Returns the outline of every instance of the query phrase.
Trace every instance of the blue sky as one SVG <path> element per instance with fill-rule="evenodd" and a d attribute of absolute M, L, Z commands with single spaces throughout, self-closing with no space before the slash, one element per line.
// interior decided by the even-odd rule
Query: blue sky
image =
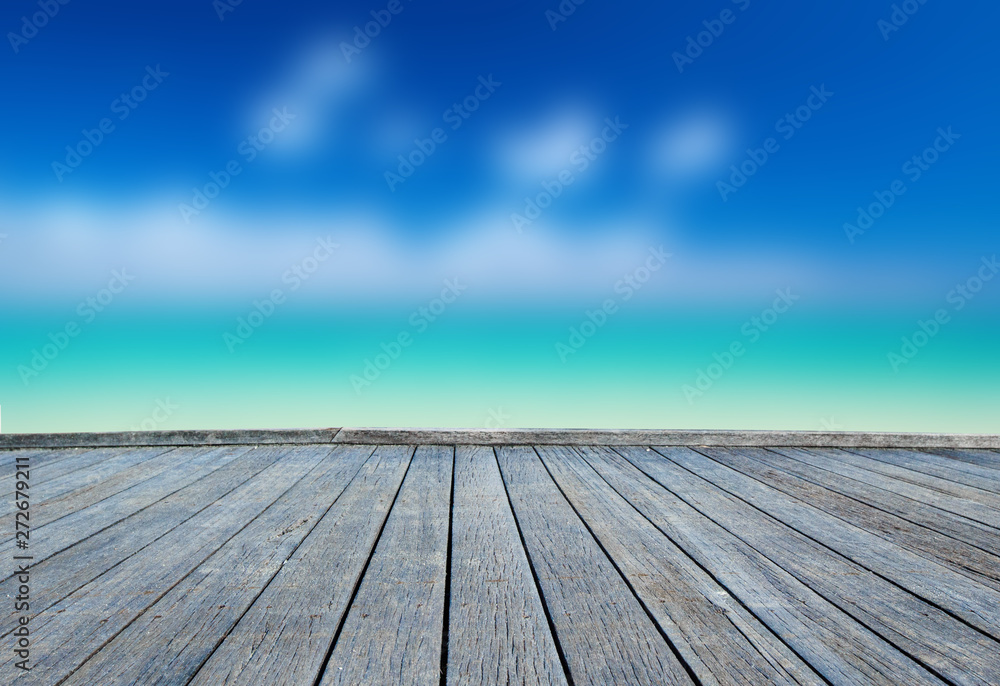
<path fill-rule="evenodd" d="M 9 332 L 30 319 L 39 331 L 6 339 L 8 377 L 24 359 L 118 268 L 138 275 L 117 310 L 127 330 L 131 312 L 204 310 L 198 322 L 218 321 L 211 343 L 322 239 L 342 246 L 295 296 L 296 320 L 283 335 L 293 336 L 344 308 L 384 315 L 381 333 L 457 275 L 471 284 L 466 306 L 476 318 L 493 309 L 552 311 L 572 322 L 660 245 L 674 257 L 642 293 L 641 310 L 650 322 L 680 309 L 727 331 L 772 299 L 776 288 L 796 287 L 812 317 L 869 344 L 878 365 L 893 337 L 875 339 L 867 322 L 897 318 L 898 335 L 906 334 L 997 252 L 996 165 L 1000 155 L 997 24 L 1000 6 L 983 2 L 850 2 L 810 4 L 749 0 L 682 3 L 517 1 L 487 2 L 244 0 L 236 6 L 205 0 L 88 3 L 11 0 L 0 13 L 0 72 L 7 104 L 0 113 L 0 281 Z M 987 321 L 1000 305 L 1000 280 L 970 301 L 971 317 Z M 381 17 L 384 24 L 366 44 L 349 48 L 357 29 Z M 966 351 L 982 330 L 968 330 Z"/>
<path fill-rule="evenodd" d="M 893 250 L 940 253 L 939 224 L 961 225 L 950 234 L 946 252 L 972 247 L 991 234 L 992 170 L 998 147 L 996 73 L 998 52 L 989 34 L 1000 11 L 993 3 L 927 3 L 885 41 L 876 23 L 892 14 L 891 4 L 851 2 L 804 7 L 796 3 L 584 3 L 553 31 L 545 15 L 557 2 L 424 3 L 401 0 L 402 11 L 347 65 L 337 47 L 383 3 L 243 2 L 220 20 L 210 1 L 182 2 L 70 2 L 15 53 L 9 49 L 0 66 L 7 91 L 19 106 L 4 108 L 3 205 L 83 200 L 109 207 L 156 202 L 187 192 L 230 159 L 238 142 L 258 129 L 272 105 L 297 109 L 299 128 L 227 190 L 216 212 L 257 207 L 279 210 L 378 209 L 405 235 L 423 236 L 532 183 L 529 169 L 504 169 L 515 140 L 563 133 L 575 123 L 583 136 L 606 116 L 620 116 L 631 128 L 601 165 L 591 190 L 559 204 L 554 213 L 571 220 L 644 212 L 690 224 L 686 241 L 787 242 L 804 251 L 843 248 L 834 228 L 876 190 L 898 176 L 901 163 L 931 144 L 938 126 L 952 126 L 964 139 L 918 190 L 893 210 L 882 233 L 895 237 Z M 491 74 L 503 85 L 398 192 L 388 193 L 382 176 L 398 155 L 439 124 L 443 110 L 473 91 L 478 76 Z M 805 102 L 811 87 L 823 84 L 835 95 L 739 194 L 722 203 L 714 182 L 771 134 L 778 119 Z M 115 97 L 137 84 L 150 64 L 170 75 L 70 176 L 58 183 L 50 165 L 105 115 Z M 683 179 L 657 176 L 655 158 L 669 129 L 700 122 L 718 139 L 703 167 L 681 168 Z M 671 55 L 727 8 L 736 19 L 680 74 Z M 5 6 L 4 28 L 15 32 L 36 3 L 18 1 Z"/>

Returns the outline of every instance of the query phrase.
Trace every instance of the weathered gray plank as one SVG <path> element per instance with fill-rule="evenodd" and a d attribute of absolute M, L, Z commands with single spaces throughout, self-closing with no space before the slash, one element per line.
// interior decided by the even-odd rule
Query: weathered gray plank
<path fill-rule="evenodd" d="M 661 532 L 619 495 L 571 448 L 539 448 L 538 453 L 563 493 L 695 675 L 702 683 L 715 681 L 720 684 L 823 684 L 818 675 Z"/>
<path fill-rule="evenodd" d="M 21 448 L 97 447 L 159 445 L 183 446 L 200 445 L 316 444 L 334 441 L 350 443 L 388 443 L 401 441 L 418 444 L 442 444 L 593 445 L 714 445 L 718 446 L 897 447 L 911 448 L 940 447 L 970 449 L 1000 449 L 1000 435 L 919 433 L 714 430 L 652 430 L 518 429 L 502 430 L 480 429 L 410 429 L 330 428 L 326 429 L 277 429 L 273 430 L 173 431 L 48 434 L 0 434 L 0 451 Z"/>
<path fill-rule="evenodd" d="M 889 579 L 918 596 L 950 612 L 994 638 L 1000 638 L 1000 615 L 995 611 L 1000 605 L 1000 594 L 942 565 L 904 549 L 864 529 L 854 525 L 713 460 L 714 466 L 682 454 L 671 458 L 685 466 L 692 464 L 711 476 L 714 482 L 739 496 L 756 507 L 877 574 Z M 697 451 L 710 457 L 723 454 L 726 449 L 703 448 Z"/>
<path fill-rule="evenodd" d="M 339 496 L 374 450 L 371 446 L 317 447 L 298 448 L 298 450 L 316 450 L 329 455 L 272 505 L 214 553 L 71 675 L 63 684 L 186 684 Z"/>
<path fill-rule="evenodd" d="M 452 524 L 451 577 L 447 682 L 450 686 L 496 686 L 512 684 L 564 686 L 567 682 L 544 611 L 517 529 L 492 447 L 462 447 L 456 448 Z"/>
<path fill-rule="evenodd" d="M 957 684 L 992 684 L 1000 681 L 1000 663 L 997 659 L 997 642 L 950 615 L 795 530 L 795 519 L 786 524 L 742 500 L 752 488 L 726 488 L 725 471 L 742 477 L 741 481 L 752 481 L 688 448 L 656 448 L 660 455 L 638 451 L 623 452 L 630 461 L 666 488 L 766 556 L 845 612 L 935 673 Z"/>
<path fill-rule="evenodd" d="M 0 451 L 0 459 L 6 475 L 8 469 L 13 473 L 12 469 L 16 462 L 16 457 L 28 457 L 31 468 L 54 463 L 80 456 L 89 452 L 89 448 L 64 448 L 55 449 L 47 448 L 36 448 L 14 449 Z"/>
<path fill-rule="evenodd" d="M 320 682 L 324 686 L 359 683 L 437 686 L 441 680 L 441 661 L 454 447 L 420 446 L 416 451 L 400 491 L 330 656 Z"/>
<path fill-rule="evenodd" d="M 196 481 L 206 474 L 220 468 L 252 448 L 248 446 L 225 446 L 211 449 L 195 449 L 194 457 L 175 463 L 160 471 L 158 466 L 154 475 L 144 479 L 139 475 L 129 480 L 133 485 L 121 489 L 123 483 L 110 476 L 104 483 L 115 480 L 114 493 L 95 502 L 42 525 L 35 524 L 32 528 L 32 553 L 37 563 L 121 520 Z M 13 550 L 13 541 L 0 545 L 0 551 Z M 93 492 L 88 492 L 86 501 L 93 499 Z"/>
<path fill-rule="evenodd" d="M 50 485 L 52 481 L 67 482 L 67 476 L 79 471 L 91 468 L 104 461 L 122 455 L 131 449 L 125 448 L 103 448 L 86 450 L 72 449 L 74 454 L 65 459 L 55 460 L 37 465 L 33 464 L 30 471 L 30 479 L 31 487 L 35 493 L 34 499 L 40 502 L 50 496 L 37 494 L 43 485 Z M 15 473 L 12 467 L 9 473 L 0 480 L 0 493 L 7 494 L 14 491 Z M 154 456 L 159 453 L 150 453 L 149 456 Z"/>
<path fill-rule="evenodd" d="M 85 468 L 125 451 L 123 448 L 94 450 L 84 449 L 73 449 L 46 451 L 24 451 L 35 455 L 24 455 L 28 459 L 30 486 L 33 490 L 39 486 L 59 477 L 77 470 Z M 16 477 L 15 462 L 12 457 L 9 463 L 4 464 L 0 478 L 0 492 L 4 497 L 14 492 L 16 481 L 21 480 Z M 46 456 L 50 459 L 41 459 Z"/>
<path fill-rule="evenodd" d="M 953 459 L 995 469 L 1000 469 L 1000 455 L 996 452 L 988 450 L 975 450 L 952 448 L 922 448 L 920 452 L 926 452 L 939 455 Z"/>
<path fill-rule="evenodd" d="M 277 461 L 286 450 L 262 448 L 249 451 L 173 494 L 32 566 L 32 573 L 45 583 L 33 585 L 31 596 L 31 616 L 35 616 L 191 518 L 234 489 Z M 0 624 L 0 637 L 5 636 L 15 628 L 18 614 L 11 605 L 3 615 Z M 15 596 L 18 582 L 15 576 L 0 583 L 0 598 Z"/>
<path fill-rule="evenodd" d="M 573 684 L 690 684 L 692 680 L 650 618 L 551 479 L 534 451 L 530 448 L 504 447 L 496 452 L 511 502 L 570 673 Z"/>
<path fill-rule="evenodd" d="M 0 468 L 4 473 L 15 465 L 17 458 L 25 458 L 29 460 L 46 451 L 38 448 L 15 448 L 11 449 L 0 449 Z"/>
<path fill-rule="evenodd" d="M 33 498 L 31 504 L 31 526 L 33 531 L 45 525 L 78 511 L 145 480 L 151 479 L 175 465 L 183 463 L 209 450 L 208 448 L 192 449 L 180 454 L 170 448 L 157 447 L 132 449 L 119 454 L 108 460 L 76 473 L 65 476 L 63 486 L 68 486 L 69 490 L 55 486 L 56 495 L 43 500 Z M 15 514 L 11 512 L 0 517 L 0 535 L 13 535 Z"/>
<path fill-rule="evenodd" d="M 947 567 L 995 590 L 1000 592 L 1000 557 L 868 504 L 837 492 L 837 484 L 848 484 L 850 480 L 767 450 L 750 448 L 742 448 L 737 450 L 711 449 L 710 456 L 717 461 L 858 527 L 875 534 L 888 541 Z M 878 490 L 854 482 L 857 495 L 863 498 Z M 946 517 L 949 513 L 941 512 L 941 518 Z"/>
<path fill-rule="evenodd" d="M 332 642 L 408 467 L 414 448 L 403 446 L 380 446 L 344 492 L 196 674 L 190 683 L 217 686 L 223 684 L 312 684 L 317 679 Z"/>
<path fill-rule="evenodd" d="M 69 459 L 58 460 L 38 465 L 32 464 L 29 471 L 30 485 L 34 495 L 34 499 L 41 501 L 51 496 L 45 495 L 38 495 L 42 485 L 49 485 L 52 481 L 81 470 L 125 452 L 125 448 L 109 448 L 88 450 Z M 0 478 L 0 493 L 4 497 L 14 492 L 17 479 L 15 475 L 14 465 L 10 465 L 5 471 L 5 475 Z"/>
<path fill-rule="evenodd" d="M 691 446 L 704 445 L 729 446 L 835 446 L 906 447 L 1000 448 L 1000 435 L 848 432 L 708 430 L 536 429 L 418 429 L 396 428 L 342 428 L 332 440 L 339 443 L 390 443 L 468 445 L 651 445 Z"/>
<path fill-rule="evenodd" d="M 33 530 L 33 542 L 48 557 L 33 568 L 33 657 L 43 664 L 27 683 L 185 683 L 193 674 L 203 683 L 315 683 L 331 653 L 325 681 L 414 682 L 441 680 L 441 623 L 448 619 L 447 683 L 563 683 L 561 656 L 578 684 L 618 677 L 620 683 L 654 682 L 649 664 L 691 668 L 703 684 L 771 680 L 802 673 L 799 656 L 830 683 L 934 683 L 932 672 L 955 684 L 1000 684 L 1000 642 L 996 638 L 999 530 L 966 517 L 997 518 L 1000 494 L 989 478 L 991 453 L 946 449 L 887 452 L 911 467 L 849 453 L 827 465 L 822 450 L 714 451 L 713 460 L 672 462 L 642 448 L 618 449 L 651 474 L 661 470 L 658 484 L 609 449 L 537 449 L 556 481 L 531 449 L 528 464 L 507 465 L 502 477 L 498 459 L 489 448 L 463 448 L 493 470 L 467 474 L 477 492 L 494 492 L 493 500 L 471 501 L 467 535 L 490 549 L 469 548 L 465 585 L 460 584 L 460 465 L 456 465 L 450 606 L 439 600 L 443 584 L 380 585 L 374 580 L 403 575 L 421 560 L 420 535 L 393 533 L 418 473 L 405 454 L 380 484 L 371 482 L 381 466 L 362 471 L 324 518 L 309 514 L 338 496 L 336 485 L 322 486 L 319 466 L 273 504 L 245 508 L 230 497 L 266 475 L 266 459 L 248 446 L 199 455 L 137 482 L 143 462 L 104 464 L 127 453 L 120 448 L 42 450 L 32 462 L 33 509 L 67 497 L 83 507 Z M 221 498 L 246 524 L 223 535 L 203 528 L 236 526 L 210 499 Z M 603 432 L 547 432 L 552 441 L 564 435 L 575 442 Z M 479 599 L 479 609 L 458 605 L 462 587 Z M 609 441 L 626 445 L 642 432 L 612 432 Z M 407 521 L 429 517 L 433 501 L 404 516 Z M 9 611 L 0 613 L 0 637 L 12 629 Z M 417 528 L 440 547 L 439 527 Z M 704 599 L 719 602 L 719 615 L 705 614 Z M 969 600 L 967 589 L 982 586 L 990 595 Z M 7 654 L 0 661 L 0 682 L 11 670 Z M 15 589 L 10 577 L 0 584 L 0 598 Z M 539 549 L 540 541 L 557 542 L 556 553 Z M 455 442 L 473 442 L 478 434 L 465 431 Z M 355 451 L 351 435 L 337 451 Z M 626 610 L 614 605 L 623 586 Z M 332 456 L 321 461 L 323 471 L 334 469 Z M 419 550 L 413 558 L 403 556 L 406 544 Z M 421 433 L 420 444 L 445 434 Z M 636 649 L 627 656 L 613 640 Z M 636 631 L 621 617 L 638 617 Z M 525 528 L 534 507 L 533 534 Z M 570 579 L 583 568 L 589 580 Z M 290 564 L 312 565 L 296 574 Z M 314 481 L 310 497 L 300 485 Z M 440 560 L 427 563 L 440 576 Z M 569 549 L 570 561 L 554 558 Z"/>
<path fill-rule="evenodd" d="M 994 478 L 1000 478 L 1000 453 L 994 450 L 937 446 L 939 447 L 927 447 L 911 449 L 915 452 L 935 457 L 935 462 L 944 464 L 958 462 L 973 466 L 973 473 L 985 473 L 992 474 Z"/>
<path fill-rule="evenodd" d="M 143 449 L 139 450 L 122 448 L 105 448 L 89 450 L 72 458 L 32 468 L 30 474 L 30 492 L 35 526 L 40 526 L 49 511 L 58 512 L 63 506 L 67 508 L 74 507 L 74 503 L 88 502 L 86 494 L 92 491 L 82 491 L 73 499 L 59 498 L 74 491 L 90 487 L 113 476 L 125 479 L 130 475 L 121 474 L 131 467 L 168 452 L 170 448 Z M 5 531 L 13 518 L 13 499 L 5 496 L 0 501 L 0 531 Z M 111 484 L 105 482 L 103 489 L 111 488 Z M 174 460 L 181 461 L 184 457 L 178 456 Z M 14 482 L 7 484 L 13 488 Z"/>
<path fill-rule="evenodd" d="M 752 547 L 649 477 L 609 448 L 584 448 L 580 453 L 609 484 L 712 575 L 829 682 L 835 684 L 895 686 L 902 684 L 942 684 L 941 680 Z M 698 499 L 698 489 L 713 488 L 684 471 L 669 484 Z M 644 449 L 622 450 L 630 454 Z M 684 479 L 695 483 L 693 489 Z"/>
<path fill-rule="evenodd" d="M 849 449 L 853 452 L 873 459 L 976 488 L 992 493 L 1000 492 L 1000 471 L 928 453 L 912 450 L 890 449 Z"/>
<path fill-rule="evenodd" d="M 813 449 L 776 448 L 772 451 L 794 461 L 782 464 L 795 473 L 831 489 L 931 529 L 965 542 L 989 553 L 1000 551 L 1000 531 L 992 527 L 933 504 L 938 503 L 947 506 L 949 502 L 942 502 L 940 493 L 916 487 L 908 482 L 886 476 L 831 459 Z"/>
<path fill-rule="evenodd" d="M 977 516 L 977 510 L 968 510 L 966 505 L 978 503 L 997 510 L 1000 505 L 997 492 L 978 488 L 882 461 L 858 453 L 836 449 L 810 449 L 815 453 L 836 463 L 843 463 L 852 467 L 892 478 L 916 488 L 900 485 L 894 485 L 893 490 L 914 499 L 957 514 L 963 514 L 964 509 L 973 519 Z M 858 479 L 863 481 L 864 473 L 859 473 Z M 942 498 L 941 493 L 952 497 Z"/>
<path fill-rule="evenodd" d="M 313 444 L 330 443 L 340 429 L 334 428 L 316 429 L 217 430 L 180 430 L 125 432 L 85 433 L 0 434 L 0 448 L 55 448 L 78 447 L 145 446 L 199 446 L 293 444 Z M 948 442 L 955 447 L 965 447 L 968 441 Z M 980 447 L 983 441 L 978 441 L 967 447 Z"/>
<path fill-rule="evenodd" d="M 22 451 L 36 454 L 28 456 L 27 471 L 29 488 L 28 493 L 33 505 L 41 502 L 50 497 L 46 492 L 42 492 L 40 487 L 68 470 L 74 472 L 79 462 L 87 464 L 95 451 L 87 449 L 75 449 Z M 3 468 L 0 478 L 0 536 L 13 535 L 16 484 L 24 479 L 18 476 L 19 471 L 14 462 Z M 109 454 L 103 451 L 96 454 L 101 458 L 108 458 Z M 117 452 L 123 452 L 123 449 L 113 449 Z M 20 469 L 25 469 L 23 461 Z"/>
<path fill-rule="evenodd" d="M 322 456 L 318 448 L 290 454 L 179 527 L 50 608 L 32 621 L 33 633 L 32 657 L 36 664 L 30 672 L 16 675 L 12 683 L 57 683 L 127 626 L 139 615 L 268 507 L 317 464 Z M 3 664 L 0 673 L 14 674 L 12 657 Z"/>

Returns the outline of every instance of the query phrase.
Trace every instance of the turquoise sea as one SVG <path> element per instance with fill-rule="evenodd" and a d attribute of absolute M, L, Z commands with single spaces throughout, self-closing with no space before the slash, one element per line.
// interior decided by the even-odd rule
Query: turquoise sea
<path fill-rule="evenodd" d="M 686 308 L 674 306 L 624 306 L 562 360 L 555 344 L 570 342 L 571 327 L 580 327 L 591 304 L 503 307 L 471 302 L 457 304 L 425 327 L 409 322 L 412 307 L 338 308 L 286 303 L 230 353 L 223 337 L 248 310 L 241 302 L 190 309 L 117 306 L 101 313 L 34 375 L 31 360 L 68 321 L 80 321 L 71 309 L 61 319 L 49 308 L 44 316 L 8 310 L 0 349 L 3 432 L 111 431 L 135 429 L 332 427 L 339 426 L 670 428 L 1000 432 L 1000 366 L 997 362 L 1000 321 L 992 311 L 970 307 L 957 314 L 895 371 L 888 359 L 931 313 L 924 309 L 863 311 L 798 305 L 756 336 L 744 326 L 759 312 L 743 307 Z M 724 366 L 733 343 L 742 343 L 743 354 Z M 392 346 L 402 332 L 409 335 L 409 346 Z"/>

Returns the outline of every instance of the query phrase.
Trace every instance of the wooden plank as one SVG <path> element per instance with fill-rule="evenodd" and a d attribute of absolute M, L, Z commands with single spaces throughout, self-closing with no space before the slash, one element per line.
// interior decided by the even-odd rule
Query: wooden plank
<path fill-rule="evenodd" d="M 4 450 L 0 451 L 0 455 L 4 461 L 0 463 L 6 468 L 11 468 L 15 463 L 17 457 L 28 457 L 33 468 L 77 457 L 89 452 L 90 448 L 69 448 L 65 447 L 56 449 L 46 448 L 35 448 Z"/>
<path fill-rule="evenodd" d="M 72 674 L 63 684 L 186 684 L 215 648 L 340 495 L 374 450 L 372 446 L 330 447 L 298 448 L 329 455 L 258 517 L 227 542 Z"/>
<path fill-rule="evenodd" d="M 398 428 L 342 428 L 333 439 L 336 443 L 387 443 L 473 445 L 644 445 L 787 446 L 840 446 L 899 447 L 1000 448 L 1000 435 L 907 433 L 788 431 L 700 430 L 544 429 L 420 429 Z"/>
<path fill-rule="evenodd" d="M 492 447 L 463 447 L 456 448 L 452 524 L 452 537 L 447 685 L 452 686 L 496 686 L 512 684 L 565 686 L 567 681 L 519 535 Z"/>
<path fill-rule="evenodd" d="M 851 449 L 851 451 L 884 462 L 970 486 L 993 493 L 1000 491 L 1000 471 L 919 451 L 894 449 L 887 450 L 865 449 Z"/>
<path fill-rule="evenodd" d="M 164 498 L 228 463 L 249 450 L 249 446 L 227 446 L 213 449 L 195 449 L 193 458 L 176 462 L 160 472 L 158 465 L 154 475 L 139 481 L 140 475 L 133 477 L 134 485 L 118 490 L 124 484 L 112 477 L 106 481 L 115 481 L 114 494 L 48 523 L 32 526 L 32 553 L 37 563 Z M 13 550 L 13 541 L 0 545 L 0 551 Z M 87 501 L 93 498 L 93 492 L 87 494 Z M 31 512 L 34 518 L 34 505 Z"/>
<path fill-rule="evenodd" d="M 947 468 L 953 468 L 964 473 L 981 477 L 994 483 L 1000 483 L 1000 463 L 996 452 L 983 450 L 979 451 L 963 450 L 955 451 L 964 459 L 957 459 L 947 454 L 947 448 L 938 449 L 912 449 L 905 452 L 923 456 L 928 463 Z"/>
<path fill-rule="evenodd" d="M 1000 454 L 990 450 L 975 450 L 952 448 L 923 448 L 920 452 L 927 452 L 985 467 L 996 469 L 1000 469 Z"/>
<path fill-rule="evenodd" d="M 15 675 L 12 683 L 57 683 L 127 626 L 182 579 L 280 497 L 318 463 L 323 455 L 319 448 L 291 453 L 190 520 L 103 575 L 45 611 L 30 623 L 33 629 L 32 656 L 35 665 L 30 672 Z M 14 674 L 13 661 L 17 658 L 11 657 L 0 668 L 0 673 Z"/>
<path fill-rule="evenodd" d="M 14 434 L 0 434 L 0 448 L 36 448 L 154 446 L 207 446 L 240 445 L 313 444 L 330 443 L 340 429 L 334 428 L 314 429 L 218 430 L 180 430 L 123 432 Z M 972 444 L 960 440 L 950 441 L 946 445 L 957 447 L 981 447 L 984 441 L 976 441 Z"/>
<path fill-rule="evenodd" d="M 913 484 L 855 467 L 829 458 L 813 449 L 775 448 L 773 452 L 794 460 L 783 464 L 795 473 L 831 489 L 931 529 L 965 542 L 989 553 L 1000 551 L 1000 531 L 939 506 L 950 504 L 940 500 L 941 494 L 936 492 L 926 493 L 926 489 L 913 487 Z"/>
<path fill-rule="evenodd" d="M 580 453 L 608 483 L 719 582 L 725 590 L 745 605 L 831 684 L 895 686 L 899 684 L 942 684 L 941 680 L 776 564 L 767 557 L 672 493 L 609 448 L 584 448 Z M 699 488 L 712 488 L 686 472 L 681 472 L 678 479 L 671 479 L 671 484 L 693 497 L 698 489 L 689 487 L 683 479 L 693 480 Z"/>
<path fill-rule="evenodd" d="M 13 449 L 0 449 L 0 469 L 6 470 L 14 466 L 17 458 L 25 458 L 29 460 L 46 451 L 44 449 L 34 448 L 15 448 Z"/>
<path fill-rule="evenodd" d="M 308 536 L 192 679 L 191 684 L 314 684 L 320 672 L 337 629 L 343 618 L 409 465 L 414 448 L 405 446 L 380 446 L 366 463 L 347 489 Z"/>
<path fill-rule="evenodd" d="M 76 472 L 90 468 L 99 463 L 126 452 L 126 448 L 107 448 L 90 450 L 70 456 L 70 459 L 63 459 L 45 463 L 35 466 L 32 461 L 29 475 L 31 488 L 34 493 L 34 498 L 40 502 L 51 497 L 54 490 L 52 484 L 53 480 L 65 481 L 66 476 Z M 13 493 L 15 486 L 15 472 L 12 464 L 9 473 L 0 479 L 0 493 L 4 497 Z M 42 492 L 42 486 L 48 487 L 48 491 Z"/>
<path fill-rule="evenodd" d="M 73 471 L 78 461 L 87 462 L 92 450 L 73 448 L 74 449 L 21 451 L 29 455 L 21 455 L 28 458 L 29 487 L 33 492 L 40 485 L 50 480 L 49 474 L 54 472 L 56 477 L 67 470 Z M 14 511 L 14 493 L 16 484 L 19 480 L 13 459 L 9 464 L 4 466 L 0 478 L 0 532 L 5 531 L 5 522 L 11 518 Z M 33 496 L 33 500 L 39 500 L 38 496 Z"/>
<path fill-rule="evenodd" d="M 6 451 L 6 455 L 0 455 L 0 472 L 0 494 L 6 495 L 14 492 L 14 485 L 17 480 L 15 466 L 17 457 L 27 460 L 30 470 L 30 479 L 32 488 L 54 478 L 114 454 L 108 450 L 98 451 L 86 449 L 42 450 L 31 450 Z M 94 454 L 100 459 L 93 460 Z M 125 449 L 117 449 L 118 453 Z"/>
<path fill-rule="evenodd" d="M 686 466 L 693 464 L 712 477 L 713 482 L 781 521 L 866 568 L 951 613 L 995 639 L 1000 637 L 1000 614 L 995 611 L 1000 605 L 1000 594 L 946 567 L 891 543 L 865 529 L 853 525 L 820 509 L 712 460 L 698 460 L 683 454 L 674 459 Z M 721 455 L 725 449 L 703 448 L 698 451 L 704 456 Z"/>
<path fill-rule="evenodd" d="M 32 572 L 42 583 L 31 588 L 31 617 L 35 616 L 193 517 L 225 495 L 277 461 L 286 450 L 261 448 L 246 452 L 227 464 L 173 494 L 48 558 L 33 565 Z M 12 606 L 0 618 L 0 637 L 5 636 L 15 628 L 18 615 Z M 0 583 L 0 598 L 16 596 L 19 582 L 15 576 Z"/>
<path fill-rule="evenodd" d="M 718 475 L 733 471 L 687 448 L 656 448 L 659 453 L 636 450 L 621 451 L 623 455 L 660 484 L 766 556 L 829 601 L 934 673 L 954 683 L 1000 684 L 1000 664 L 997 659 L 997 642 L 954 617 L 791 528 L 795 520 L 785 523 L 766 514 L 744 500 L 745 489 L 736 487 L 737 497 L 724 487 L 728 480 Z"/>
<path fill-rule="evenodd" d="M 454 447 L 420 446 L 416 451 L 395 503 L 321 677 L 321 686 L 359 683 L 437 686 L 441 680 L 442 639 L 445 619 L 444 611 Z"/>
<path fill-rule="evenodd" d="M 693 681 L 683 665 L 594 539 L 553 482 L 535 452 L 531 448 L 503 447 L 496 452 L 511 503 L 570 674 L 573 684 L 689 684 Z"/>
<path fill-rule="evenodd" d="M 694 674 L 702 683 L 715 681 L 720 684 L 822 684 L 823 680 L 756 618 L 659 530 L 618 494 L 571 448 L 540 448 L 538 452 L 562 492 Z"/>
<path fill-rule="evenodd" d="M 158 448 L 151 450 L 138 450 L 123 448 L 90 449 L 73 457 L 31 468 L 29 476 L 33 511 L 38 526 L 47 511 L 59 511 L 59 504 L 68 501 L 59 497 L 77 490 L 89 487 L 144 461 L 168 452 L 171 448 Z M 14 480 L 7 483 L 10 489 L 0 500 L 0 532 L 11 525 L 13 517 L 13 494 Z M 69 503 L 85 500 L 84 491 L 74 500 Z"/>
<path fill-rule="evenodd" d="M 733 446 L 875 447 L 993 449 L 1000 448 L 1000 435 L 968 434 L 806 431 L 672 430 L 508 429 L 413 429 L 330 428 L 326 429 L 213 430 L 52 434 L 0 434 L 0 449 L 85 446 L 90 447 L 166 445 L 174 446 L 215 445 L 312 444 L 335 442 L 350 443 L 387 443 L 471 445 L 649 445 L 700 445 Z"/>
<path fill-rule="evenodd" d="M 910 488 L 901 484 L 894 484 L 893 490 L 908 497 L 960 515 L 967 511 L 972 519 L 978 517 L 978 509 L 968 509 L 968 505 L 977 503 L 996 509 L 1000 504 L 997 492 L 981 489 L 885 462 L 861 454 L 835 449 L 811 449 L 815 453 L 836 463 L 841 463 L 869 472 L 890 477 L 904 484 L 909 484 L 919 488 Z M 858 480 L 865 480 L 864 474 L 859 472 L 857 476 Z M 946 494 L 952 498 L 942 498 L 940 494 Z"/>
<path fill-rule="evenodd" d="M 31 524 L 33 532 L 45 525 L 85 508 L 141 482 L 155 477 L 173 466 L 189 460 L 210 450 L 206 448 L 188 450 L 179 454 L 169 447 L 131 449 L 89 469 L 65 476 L 63 485 L 68 485 L 70 490 L 63 490 L 58 486 L 51 489 L 58 494 L 44 500 L 33 499 L 31 505 Z M 0 535 L 13 535 L 14 525 L 14 512 L 0 517 Z"/>
<path fill-rule="evenodd" d="M 899 546 L 940 564 L 996 591 L 1000 591 L 1000 557 L 903 518 L 876 508 L 866 502 L 837 492 L 837 484 L 848 490 L 850 480 L 767 450 L 750 448 L 736 450 L 720 449 L 705 449 L 713 459 L 755 479 Z M 862 499 L 878 490 L 855 482 L 856 495 Z M 941 517 L 949 515 L 941 511 Z"/>

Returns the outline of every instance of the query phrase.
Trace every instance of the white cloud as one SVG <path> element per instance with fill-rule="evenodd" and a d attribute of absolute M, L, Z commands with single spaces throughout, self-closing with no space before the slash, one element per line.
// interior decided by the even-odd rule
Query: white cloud
<path fill-rule="evenodd" d="M 719 110 L 699 108 L 689 110 L 664 123 L 661 131 L 651 148 L 653 168 L 674 177 L 703 174 L 711 171 L 726 159 L 734 140 L 734 130 L 730 118 Z"/>
<path fill-rule="evenodd" d="M 495 135 L 494 143 L 501 168 L 508 173 L 525 180 L 534 180 L 557 173 L 569 165 L 569 159 L 573 152 L 588 141 L 600 128 L 596 125 L 601 121 L 586 108 L 578 106 L 562 106 L 558 111 L 539 122 L 529 125 L 523 125 L 516 130 Z"/>
<path fill-rule="evenodd" d="M 310 254 L 317 238 L 329 236 L 342 247 L 316 273 L 295 297 L 329 303 L 406 302 L 439 286 L 444 278 L 462 276 L 478 299 L 529 305 L 551 301 L 586 301 L 611 297 L 614 283 L 643 263 L 650 247 L 662 246 L 675 255 L 644 292 L 644 302 L 693 303 L 760 299 L 779 287 L 796 285 L 803 290 L 814 289 L 831 275 L 792 255 L 686 252 L 660 230 L 627 216 L 600 226 L 549 227 L 517 233 L 501 209 L 470 216 L 432 238 L 407 237 L 398 226 L 369 214 L 345 214 L 322 216 L 215 216 L 187 226 L 172 208 L 110 213 L 77 206 L 27 218 L 0 217 L 6 233 L 17 236 L 5 247 L 0 289 L 29 300 L 76 302 L 107 277 L 108 270 L 125 267 L 136 274 L 136 298 L 196 305 L 219 299 L 254 299 L 281 285 L 281 274 Z"/>
<path fill-rule="evenodd" d="M 337 40 L 334 36 L 317 36 L 304 41 L 301 53 L 291 64 L 281 79 L 259 95 L 247 111 L 246 129 L 248 133 L 255 132 L 271 119 L 273 108 L 286 108 L 296 117 L 291 125 L 274 140 L 273 149 L 277 153 L 306 152 L 324 138 L 336 135 L 338 118 L 348 100 L 366 86 L 373 83 L 374 70 L 370 60 L 346 63 Z"/>

